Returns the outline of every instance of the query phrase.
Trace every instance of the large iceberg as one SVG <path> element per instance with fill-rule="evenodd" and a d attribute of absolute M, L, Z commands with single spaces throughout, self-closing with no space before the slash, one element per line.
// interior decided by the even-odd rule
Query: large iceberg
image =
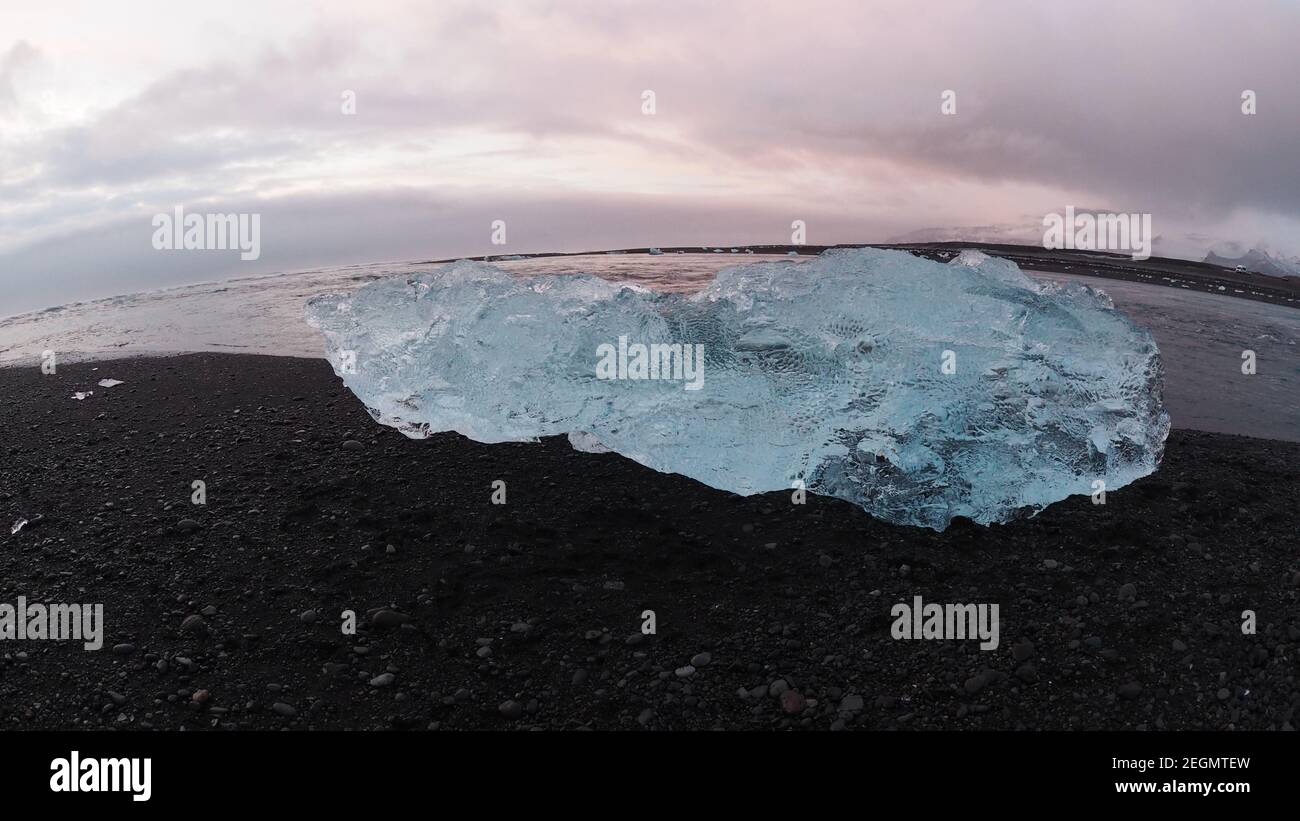
<path fill-rule="evenodd" d="M 656 470 L 683 474 L 716 488 L 747 494 L 796 488 L 848 500 L 882 520 L 943 530 L 958 515 L 986 524 L 1028 515 L 1070 495 L 1114 490 L 1157 469 L 1170 423 L 1162 405 L 1162 366 L 1152 336 L 1119 313 L 1104 294 L 1084 286 L 1031 281 L 1012 263 L 968 250 L 945 265 L 895 250 L 833 250 L 804 265 L 784 260 L 729 268 L 694 295 L 666 294 L 586 275 L 518 277 L 490 265 L 458 261 L 433 273 L 377 280 L 349 294 L 312 298 L 307 320 L 322 331 L 333 368 L 378 421 L 416 438 L 451 430 L 481 442 L 524 441 L 565 433 L 580 450 L 611 450 Z"/>

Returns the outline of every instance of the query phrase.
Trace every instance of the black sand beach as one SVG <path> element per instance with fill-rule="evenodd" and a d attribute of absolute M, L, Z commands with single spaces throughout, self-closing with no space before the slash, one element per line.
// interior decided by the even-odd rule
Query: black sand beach
<path fill-rule="evenodd" d="M 812 497 L 797 507 L 786 493 L 742 498 L 612 456 L 577 453 L 565 441 L 487 446 L 449 434 L 415 442 L 376 424 L 321 360 L 200 354 L 62 365 L 49 377 L 35 367 L 0 371 L 0 601 L 104 603 L 104 649 L 85 652 L 79 642 L 0 641 L 0 725 L 6 728 L 203 729 L 639 729 L 1292 729 L 1299 703 L 1300 561 L 1295 547 L 1300 444 L 1174 430 L 1161 471 L 1094 504 L 1073 498 L 1029 520 L 988 528 L 959 523 L 943 534 L 883 524 L 845 503 Z M 1001 647 L 982 653 L 975 642 L 895 641 L 889 608 L 918 594 L 927 601 L 999 603 Z M 359 615 L 357 635 L 342 635 L 339 614 L 349 608 Z M 191 505 L 191 481 L 206 482 L 207 505 Z M 640 633 L 644 610 L 656 611 L 657 635 Z M 490 503 L 496 479 L 507 482 L 507 504 Z M 1257 614 L 1257 635 L 1242 635 L 1244 610 Z M 31 522 L 14 536 L 8 526 L 22 516 Z M 94 384 L 106 376 L 125 382 L 109 389 Z"/>

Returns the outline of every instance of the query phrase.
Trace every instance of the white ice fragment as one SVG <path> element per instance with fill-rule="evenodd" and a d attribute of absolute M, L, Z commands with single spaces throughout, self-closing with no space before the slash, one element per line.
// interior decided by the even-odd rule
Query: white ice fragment
<path fill-rule="evenodd" d="M 612 450 L 605 446 L 594 436 L 588 432 L 580 431 L 573 431 L 568 434 L 568 438 L 571 445 L 574 449 L 582 452 L 595 453 L 608 453 Z"/>
<path fill-rule="evenodd" d="M 125 383 L 121 380 L 119 380 L 108 378 L 106 378 L 99 381 L 98 385 L 102 387 L 108 388 Z"/>
<path fill-rule="evenodd" d="M 17 534 L 28 524 L 28 520 L 24 518 L 20 518 L 11 526 L 11 535 Z"/>
<path fill-rule="evenodd" d="M 83 400 L 88 397 L 93 395 L 94 391 L 89 391 L 85 392 L 74 392 L 72 398 L 76 400 Z"/>

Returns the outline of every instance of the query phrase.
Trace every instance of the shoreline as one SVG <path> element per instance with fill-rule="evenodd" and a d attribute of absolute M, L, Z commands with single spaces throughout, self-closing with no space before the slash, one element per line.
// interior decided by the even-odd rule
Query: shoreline
<path fill-rule="evenodd" d="M 1213 389 L 1212 385 L 1193 382 L 1172 376 L 1167 361 L 1164 394 L 1165 405 L 1170 414 L 1172 430 L 1239 436 L 1247 439 L 1295 444 L 1300 442 L 1300 434 L 1285 418 L 1274 414 L 1267 416 L 1267 396 L 1248 392 L 1237 392 L 1232 415 L 1227 414 L 1224 406 L 1205 403 L 1204 392 Z M 165 351 L 149 350 L 134 350 L 127 352 L 110 351 L 59 353 L 58 366 L 84 365 L 92 371 L 103 371 L 75 388 L 79 391 L 97 391 L 96 383 L 100 377 L 114 378 L 118 370 L 140 360 L 176 360 L 193 356 L 208 355 L 263 358 L 328 363 L 323 353 L 284 353 L 270 354 L 254 351 L 196 350 Z M 7 371 L 40 370 L 40 358 L 32 357 L 0 361 L 0 375 Z M 1187 363 L 1180 360 L 1179 375 L 1187 372 Z"/>
<path fill-rule="evenodd" d="M 16 535 L 0 521 L 0 601 L 103 603 L 104 649 L 91 652 L 67 642 L 0 640 L 0 721 L 8 728 L 194 729 L 1284 729 L 1295 724 L 1294 656 L 1300 649 L 1293 511 L 1300 486 L 1300 444 L 1175 429 L 1160 470 L 1093 505 L 1087 497 L 1068 498 L 1032 518 L 986 528 L 959 522 L 942 534 L 878 522 L 848 503 L 812 496 L 798 507 L 783 492 L 741 498 L 607 454 L 576 453 L 562 439 L 485 446 L 449 433 L 414 441 L 375 423 L 322 359 L 208 353 L 117 360 L 112 375 L 93 372 L 98 363 L 61 363 L 55 376 L 30 368 L 1 368 L 0 512 L 30 520 Z M 983 652 L 976 641 L 896 641 L 889 636 L 893 604 L 926 601 L 1000 604 L 1000 647 Z M 126 381 L 78 403 L 69 394 L 103 374 Z M 492 482 L 507 482 L 507 505 L 492 505 Z M 206 505 L 191 504 L 192 480 L 206 482 Z M 345 608 L 358 616 L 356 636 L 340 632 Z M 1241 613 L 1257 613 L 1257 634 L 1243 635 Z M 640 632 L 645 610 L 656 613 L 656 634 Z"/>
<path fill-rule="evenodd" d="M 906 251 L 935 261 L 946 261 L 957 251 L 971 249 L 1011 260 L 1023 269 L 1045 273 L 1060 273 L 1179 288 L 1156 278 L 1165 274 L 1185 277 L 1206 288 L 1197 292 L 1244 299 L 1300 309 L 1300 278 L 1281 278 L 1247 272 L 1243 274 L 1204 262 L 1158 257 L 1137 261 L 1123 255 L 1097 251 L 1049 250 L 1034 246 L 946 242 L 942 243 L 845 243 L 829 245 L 778 245 L 666 246 L 659 248 L 665 256 L 681 253 L 744 257 L 754 255 L 815 256 L 827 250 L 842 248 L 869 248 Z M 161 294 L 190 288 L 309 274 L 323 270 L 320 265 L 309 268 L 193 282 L 91 298 L 0 316 L 0 324 L 74 307 L 129 297 Z M 463 260 L 492 262 L 588 256 L 627 255 L 649 255 L 650 247 L 571 252 L 546 252 L 465 256 L 448 258 L 349 263 L 324 268 L 361 269 L 376 265 L 408 266 L 441 265 Z M 1217 290 L 1218 285 L 1262 289 L 1262 295 L 1240 294 Z M 1095 266 L 1091 270 L 1075 271 L 1075 266 Z"/>
<path fill-rule="evenodd" d="M 1202 262 L 1153 256 L 1145 260 L 1134 260 L 1129 256 L 1109 252 L 986 243 L 940 242 L 936 243 L 844 243 L 827 245 L 751 244 L 712 246 L 665 246 L 658 248 L 664 256 L 679 254 L 703 254 L 743 258 L 757 255 L 815 256 L 833 249 L 868 248 L 905 251 L 935 261 L 946 262 L 962 250 L 970 249 L 1012 261 L 1023 270 L 1047 274 L 1057 273 L 1168 287 L 1300 309 L 1300 277 L 1283 278 L 1248 272 L 1239 272 Z M 418 261 L 412 265 L 446 264 L 462 259 L 490 262 L 605 255 L 649 255 L 649 246 L 598 251 L 489 255 Z"/>

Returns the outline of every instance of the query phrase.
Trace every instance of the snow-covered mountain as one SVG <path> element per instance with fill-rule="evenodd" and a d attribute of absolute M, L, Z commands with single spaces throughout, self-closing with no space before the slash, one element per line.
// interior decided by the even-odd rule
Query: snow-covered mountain
<path fill-rule="evenodd" d="M 1204 259 L 1206 263 L 1232 268 L 1241 264 L 1249 271 L 1275 277 L 1300 277 L 1300 258 L 1291 258 L 1281 255 L 1273 255 L 1264 250 L 1253 248 L 1245 253 L 1235 257 L 1230 255 L 1233 249 L 1226 249 L 1223 255 L 1211 249 Z"/>
<path fill-rule="evenodd" d="M 980 244 L 998 244 L 1041 245 L 1043 237 L 1042 228 L 1028 225 L 995 224 L 993 225 L 954 227 L 932 227 L 916 230 L 889 238 L 886 242 L 901 244 L 943 242 L 968 242 Z"/>

